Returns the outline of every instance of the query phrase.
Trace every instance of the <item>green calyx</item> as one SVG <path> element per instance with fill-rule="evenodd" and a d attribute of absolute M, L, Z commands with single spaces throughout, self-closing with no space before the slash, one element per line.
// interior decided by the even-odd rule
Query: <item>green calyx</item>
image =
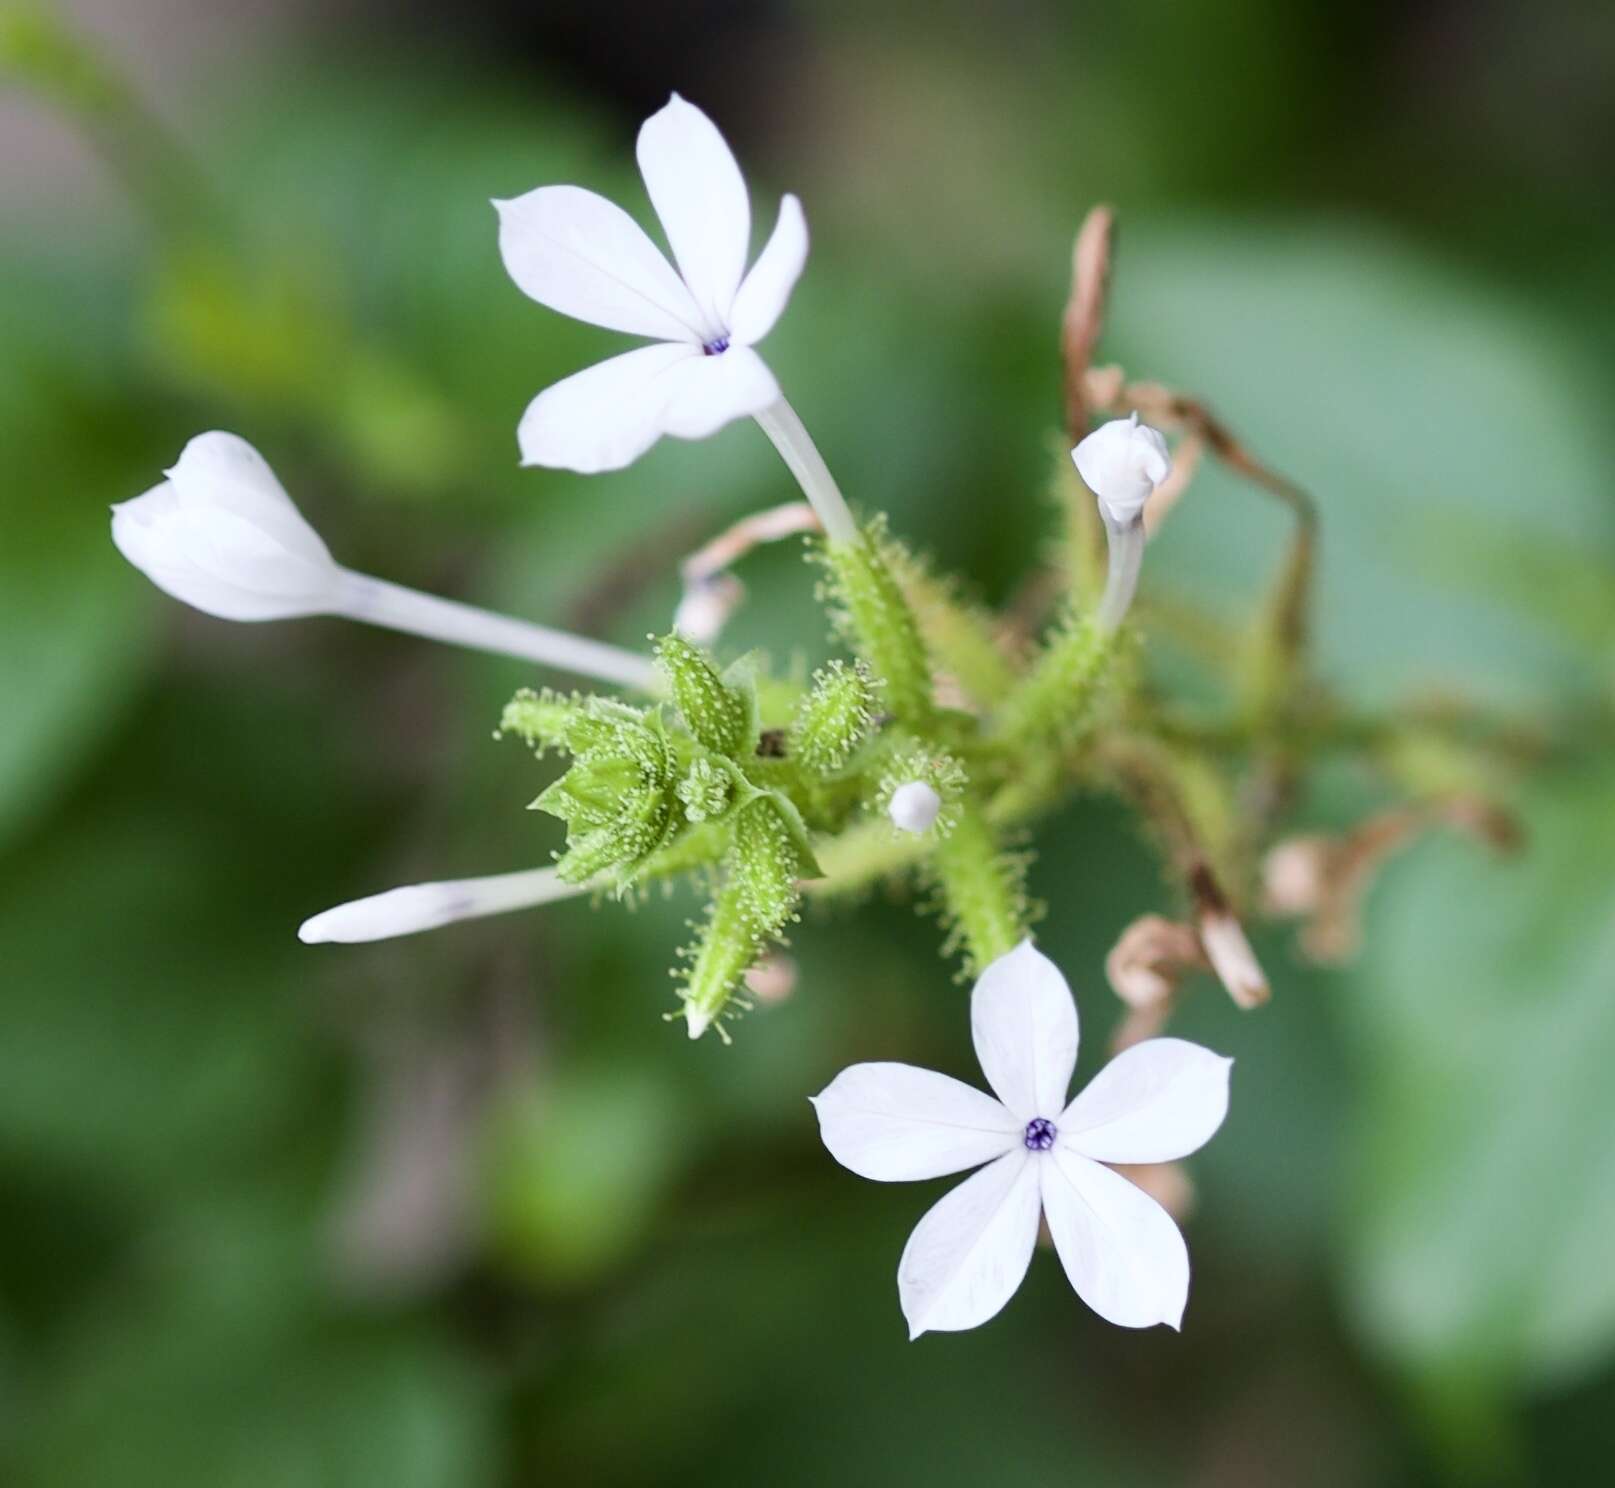
<path fill-rule="evenodd" d="M 820 594 L 829 604 L 832 618 L 843 637 L 885 684 L 884 701 L 894 717 L 909 727 L 922 730 L 934 724 L 937 715 L 932 668 L 917 619 L 898 579 L 901 549 L 889 536 L 884 518 L 875 519 L 856 543 L 828 543 L 819 554 L 828 578 Z"/>
<path fill-rule="evenodd" d="M 697 1038 L 710 1026 L 723 1033 L 722 1019 L 744 1004 L 735 1000 L 745 973 L 796 917 L 801 895 L 799 879 L 820 874 L 795 808 L 778 795 L 760 794 L 736 811 L 725 876 L 694 945 L 683 953 L 686 963 L 680 995 L 684 1005 L 682 1011 L 691 1038 Z"/>
<path fill-rule="evenodd" d="M 790 752 L 804 771 L 824 778 L 841 772 L 874 723 L 880 684 L 868 666 L 860 660 L 850 665 L 835 659 L 814 675 L 812 689 L 800 700 L 790 733 Z"/>
<path fill-rule="evenodd" d="M 891 879 L 922 886 L 964 974 L 976 974 L 1026 937 L 1039 912 L 1026 887 L 1031 858 L 1017 837 L 1079 787 L 1114 791 L 1136 804 L 1174 860 L 1205 859 L 1235 880 L 1255 857 L 1222 803 L 1231 801 L 1212 755 L 1168 740 L 1171 723 L 1143 688 L 1128 640 L 1098 625 L 1071 584 L 1062 619 L 1035 648 L 1025 638 L 1026 615 L 991 615 L 893 541 L 879 517 L 856 540 L 812 545 L 832 628 L 853 655 L 827 661 L 804 684 L 799 669 L 772 674 L 752 659 L 722 669 L 709 653 L 677 634 L 655 644 L 667 698 L 644 707 L 578 694 L 522 691 L 506 707 L 499 732 L 521 737 L 540 756 L 569 755 L 569 767 L 534 803 L 567 824 L 563 877 L 627 887 L 684 878 L 708 893 L 692 942 L 678 954 L 680 1013 L 692 1037 L 726 1025 L 743 1006 L 746 972 L 797 920 L 804 891 L 836 902 Z M 1259 721 L 1281 743 L 1283 719 L 1268 706 Z"/>
<path fill-rule="evenodd" d="M 747 692 L 726 682 L 698 648 L 675 633 L 657 642 L 656 658 L 668 680 L 673 700 L 693 738 L 706 748 L 722 755 L 734 756 L 755 732 L 755 706 Z"/>
<path fill-rule="evenodd" d="M 612 707 L 609 718 L 586 713 L 564 735 L 575 756 L 571 768 L 534 800 L 531 806 L 563 820 L 567 827 L 567 850 L 557 860 L 561 878 L 578 884 L 609 873 L 621 887 L 632 881 L 635 867 L 665 844 L 676 824 L 675 762 L 660 714 Z"/>
<path fill-rule="evenodd" d="M 1090 725 L 1094 709 L 1116 654 L 1117 637 L 1098 626 L 1091 615 L 1074 615 L 1055 630 L 1029 672 L 1009 694 L 995 718 L 994 731 L 1001 748 L 1016 750 L 1043 744 L 1068 745 L 1078 740 Z"/>
<path fill-rule="evenodd" d="M 735 784 L 732 773 L 710 758 L 700 755 L 691 764 L 689 770 L 677 786 L 677 794 L 684 807 L 687 819 L 694 825 L 719 817 L 728 806 L 734 794 Z"/>

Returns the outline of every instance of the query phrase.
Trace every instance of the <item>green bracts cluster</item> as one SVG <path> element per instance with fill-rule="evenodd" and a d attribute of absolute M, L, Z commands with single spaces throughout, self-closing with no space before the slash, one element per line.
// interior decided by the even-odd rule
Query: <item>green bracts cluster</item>
<path fill-rule="evenodd" d="M 668 700 L 641 708 L 602 698 L 523 691 L 506 708 L 501 731 L 522 737 L 541 757 L 553 750 L 570 756 L 570 766 L 533 804 L 566 822 L 568 845 L 557 861 L 564 878 L 623 890 L 651 879 L 687 875 L 709 884 L 712 898 L 676 968 L 684 1017 L 693 1038 L 733 1014 L 746 971 L 797 919 L 803 883 L 821 876 L 812 843 L 823 842 L 837 868 L 836 889 L 906 867 L 931 884 L 953 949 L 975 970 L 1023 939 L 1033 915 L 1024 888 L 1025 856 L 1006 849 L 996 825 L 1026 793 L 1046 795 L 1055 757 L 1083 733 L 1112 658 L 1113 640 L 1084 619 L 1061 628 L 1028 667 L 1017 667 L 1007 652 L 991 666 L 978 653 L 995 643 L 979 611 L 968 610 L 889 538 L 878 521 L 856 543 L 827 544 L 815 555 L 828 573 L 822 591 L 857 659 L 829 661 L 805 687 L 763 677 L 760 695 L 750 660 L 721 673 L 703 649 L 675 634 L 655 645 Z M 931 787 L 942 801 L 932 826 L 906 836 L 884 818 L 895 791 L 915 782 Z M 935 638 L 948 665 L 968 674 L 978 713 L 939 707 L 936 668 L 924 637 Z"/>

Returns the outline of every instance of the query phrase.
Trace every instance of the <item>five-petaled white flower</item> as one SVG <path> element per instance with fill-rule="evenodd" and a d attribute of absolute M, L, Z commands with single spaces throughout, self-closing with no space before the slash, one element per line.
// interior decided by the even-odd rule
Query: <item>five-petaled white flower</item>
<path fill-rule="evenodd" d="M 502 259 L 519 288 L 541 303 L 568 316 L 658 342 L 612 358 L 549 387 L 530 404 L 517 431 L 523 462 L 590 473 L 625 467 L 665 434 L 691 439 L 704 438 L 735 418 L 760 413 L 781 398 L 773 375 L 751 347 L 774 326 L 804 265 L 809 239 L 798 198 L 784 196 L 775 230 L 749 273 L 750 207 L 745 181 L 724 138 L 703 112 L 677 96 L 642 125 L 636 158 L 678 266 L 677 272 L 652 240 L 623 210 L 595 193 L 571 185 L 543 186 L 513 200 L 497 201 Z"/>
<path fill-rule="evenodd" d="M 1067 1275 L 1081 1298 L 1102 1317 L 1121 1326 L 1181 1325 L 1190 1272 L 1183 1237 L 1162 1207 L 1106 1164 L 1156 1163 L 1183 1157 L 1208 1141 L 1226 1115 L 1230 1061 L 1192 1043 L 1166 1037 L 1139 1043 L 1116 1058 L 1069 1104 L 1065 1100 L 1076 1059 L 1079 1023 L 1070 990 L 1059 970 L 1027 941 L 986 968 L 972 995 L 974 1048 L 997 1100 L 949 1077 L 898 1063 L 861 1064 L 845 1070 L 814 1100 L 824 1142 L 836 1160 L 862 1176 L 881 1181 L 924 1180 L 987 1164 L 928 1210 L 908 1240 L 898 1267 L 900 1299 L 912 1336 L 975 1327 L 999 1313 L 1027 1272 L 1043 1213 Z"/>

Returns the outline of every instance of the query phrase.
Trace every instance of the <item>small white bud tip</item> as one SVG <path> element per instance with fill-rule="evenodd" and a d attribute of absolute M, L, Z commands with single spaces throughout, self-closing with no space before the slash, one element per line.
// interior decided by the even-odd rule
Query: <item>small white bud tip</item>
<path fill-rule="evenodd" d="M 1072 450 L 1072 458 L 1083 481 L 1095 495 L 1107 519 L 1119 526 L 1125 526 L 1139 517 L 1150 495 L 1171 473 L 1171 460 L 1164 437 L 1157 429 L 1139 422 L 1136 411 L 1130 418 L 1111 420 L 1089 434 Z"/>
<path fill-rule="evenodd" d="M 424 884 L 397 888 L 329 909 L 306 920 L 299 928 L 298 937 L 305 944 L 337 943 L 352 944 L 387 939 L 436 928 L 464 915 L 467 906 L 456 904 L 451 894 L 444 892 L 446 885 Z"/>
<path fill-rule="evenodd" d="M 687 1005 L 686 1011 L 687 1033 L 691 1040 L 699 1039 L 709 1026 L 711 1021 L 710 1015 Z"/>
<path fill-rule="evenodd" d="M 928 831 L 936 821 L 942 804 L 941 796 L 932 786 L 922 781 L 912 781 L 902 785 L 893 792 L 888 808 L 888 815 L 893 824 L 901 830 L 916 835 Z"/>
<path fill-rule="evenodd" d="M 400 887 L 336 906 L 306 920 L 297 932 L 304 943 L 361 943 L 409 935 L 464 920 L 521 909 L 585 893 L 587 886 L 565 883 L 554 868 L 540 868 L 480 878 L 418 884 Z"/>

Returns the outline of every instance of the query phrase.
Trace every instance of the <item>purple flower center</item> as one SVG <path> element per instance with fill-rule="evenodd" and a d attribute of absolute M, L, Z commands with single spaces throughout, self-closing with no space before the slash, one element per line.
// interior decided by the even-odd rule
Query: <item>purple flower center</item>
<path fill-rule="evenodd" d="M 730 341 L 727 335 L 721 334 L 710 342 L 704 344 L 702 348 L 704 356 L 715 356 L 721 354 L 729 349 Z"/>
<path fill-rule="evenodd" d="M 1023 1138 L 1025 1147 L 1032 1151 L 1048 1151 L 1054 1144 L 1057 1132 L 1053 1123 L 1045 1118 L 1039 1117 L 1033 1119 L 1026 1125 Z"/>

